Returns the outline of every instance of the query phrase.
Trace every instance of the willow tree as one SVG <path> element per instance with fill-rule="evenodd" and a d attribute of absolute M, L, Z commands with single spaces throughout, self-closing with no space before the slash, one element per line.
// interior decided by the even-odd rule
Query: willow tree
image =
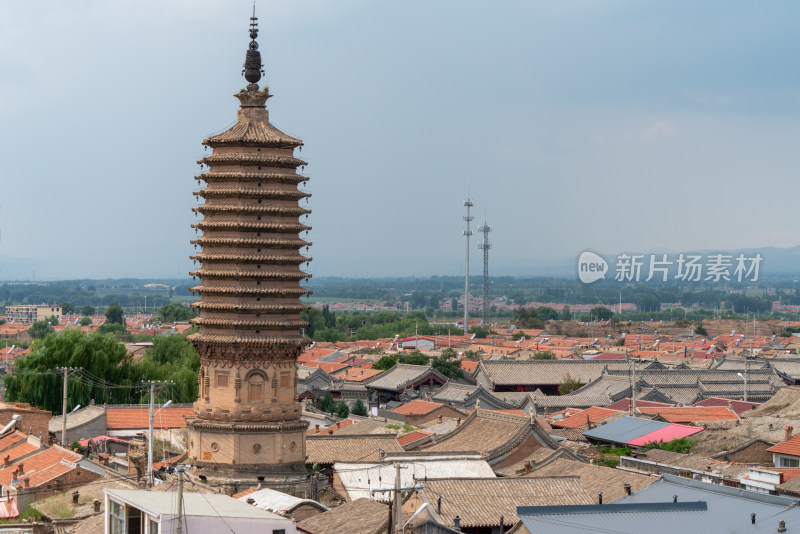
<path fill-rule="evenodd" d="M 76 329 L 67 328 L 58 335 L 49 335 L 36 343 L 30 354 L 16 361 L 13 372 L 4 376 L 5 390 L 5 400 L 13 402 L 26 402 L 43 409 L 61 413 L 62 401 L 63 375 L 57 369 L 61 367 L 81 368 L 72 372 L 68 382 L 68 410 L 79 404 L 85 406 L 93 400 L 97 403 L 128 403 L 137 399 L 138 389 L 134 387 L 143 377 L 136 376 L 124 345 L 118 342 L 110 335 L 91 334 L 87 335 Z"/>

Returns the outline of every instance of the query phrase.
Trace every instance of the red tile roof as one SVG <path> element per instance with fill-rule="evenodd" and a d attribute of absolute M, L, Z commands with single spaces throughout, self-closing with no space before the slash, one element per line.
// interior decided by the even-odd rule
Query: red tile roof
<path fill-rule="evenodd" d="M 353 382 L 359 382 L 383 372 L 382 370 L 376 369 L 357 367 L 359 368 L 348 368 L 340 372 L 335 373 L 335 377 L 341 379 Z"/>
<path fill-rule="evenodd" d="M 461 369 L 469 373 L 473 372 L 479 365 L 479 361 L 467 360 L 461 360 L 460 365 Z"/>
<path fill-rule="evenodd" d="M 392 410 L 394 413 L 406 415 L 420 415 L 429 413 L 442 406 L 442 404 L 416 399 L 397 407 Z"/>
<path fill-rule="evenodd" d="M 59 447 L 53 447 L 45 449 L 22 460 L 25 473 L 19 479 L 29 478 L 32 487 L 51 479 L 72 469 L 72 467 L 61 463 L 62 459 L 68 462 L 74 463 L 80 460 L 81 456 L 75 453 L 67 451 Z M 21 462 L 13 462 L 11 466 L 0 469 L 0 485 L 4 486 L 8 486 L 11 482 L 13 478 L 13 472 Z"/>
<path fill-rule="evenodd" d="M 309 367 L 317 367 L 321 369 L 327 373 L 332 373 L 341 369 L 348 367 L 344 364 L 332 362 L 311 361 L 303 362 L 303 365 Z"/>
<path fill-rule="evenodd" d="M 144 429 L 149 427 L 149 409 L 146 407 L 116 408 L 107 408 L 107 426 L 108 430 Z M 154 424 L 155 428 L 183 428 L 187 426 L 185 418 L 193 416 L 193 407 L 167 407 L 155 416 Z"/>
<path fill-rule="evenodd" d="M 0 451 L 3 451 L 27 439 L 27 436 L 23 433 L 17 430 L 10 434 L 3 437 L 0 441 Z"/>
<path fill-rule="evenodd" d="M 761 403 L 746 402 L 742 401 L 711 397 L 694 404 L 694 406 L 698 406 L 707 407 L 711 406 L 726 407 L 726 408 L 730 405 L 732 409 L 736 414 L 740 414 L 751 409 L 758 407 Z"/>
<path fill-rule="evenodd" d="M 397 439 L 398 443 L 402 446 L 406 446 L 422 439 L 433 434 L 433 433 L 421 430 L 417 430 L 399 437 Z"/>
<path fill-rule="evenodd" d="M 800 457 L 800 434 L 796 434 L 791 438 L 776 445 L 768 449 L 767 452 L 769 452 Z"/>
<path fill-rule="evenodd" d="M 571 428 L 579 428 L 586 425 L 590 422 L 594 423 L 600 421 L 620 412 L 612 409 L 593 406 L 561 420 L 551 420 L 550 423 L 552 427 Z"/>
<path fill-rule="evenodd" d="M 674 407 L 664 408 L 660 407 L 654 408 L 636 406 L 641 413 L 654 414 L 658 414 L 666 421 L 672 423 L 686 423 L 696 421 L 734 420 L 738 418 L 737 414 L 726 407 L 711 406 L 713 407 Z"/>

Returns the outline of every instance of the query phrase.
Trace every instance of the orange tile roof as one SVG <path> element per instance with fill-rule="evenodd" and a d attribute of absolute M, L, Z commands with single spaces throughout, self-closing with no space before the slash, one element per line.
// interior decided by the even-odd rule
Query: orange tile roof
<path fill-rule="evenodd" d="M 473 372 L 479 365 L 479 361 L 467 360 L 461 360 L 460 365 L 461 369 L 469 373 Z"/>
<path fill-rule="evenodd" d="M 113 408 L 109 407 L 107 410 L 107 430 L 144 429 L 149 427 L 149 407 L 120 408 Z M 156 415 L 154 423 L 155 428 L 183 428 L 187 426 L 185 418 L 193 416 L 193 407 L 167 407 Z"/>
<path fill-rule="evenodd" d="M 424 438 L 433 434 L 434 433 L 421 430 L 417 430 L 399 437 L 396 439 L 401 446 L 405 446 L 420 440 Z"/>
<path fill-rule="evenodd" d="M 392 410 L 394 413 L 406 415 L 420 415 L 429 413 L 444 405 L 434 402 L 427 401 L 416 399 L 397 407 Z"/>
<path fill-rule="evenodd" d="M 81 459 L 80 455 L 65 450 L 59 447 L 51 447 L 28 457 L 21 461 L 23 463 L 24 473 L 20 479 L 29 478 L 32 487 L 44 481 L 49 480 L 56 476 L 70 470 L 72 468 L 61 464 L 61 459 L 74 463 Z M 0 485 L 4 486 L 8 486 L 13 478 L 13 471 L 16 469 L 20 462 L 13 462 L 11 466 L 0 468 Z"/>
<path fill-rule="evenodd" d="M 347 367 L 347 365 L 333 362 L 310 361 L 308 362 L 303 362 L 303 365 L 309 367 L 317 367 L 321 369 L 327 373 L 331 373 Z"/>
<path fill-rule="evenodd" d="M 336 373 L 334 377 L 353 382 L 359 382 L 383 372 L 382 370 L 369 368 L 358 367 L 354 368 L 348 368 L 340 372 Z"/>
<path fill-rule="evenodd" d="M 620 412 L 619 411 L 600 407 L 593 406 L 589 408 L 567 417 L 561 420 L 551 420 L 550 424 L 555 427 L 568 428 L 579 428 L 591 422 L 598 422 Z"/>
<path fill-rule="evenodd" d="M 665 421 L 672 423 L 687 423 L 699 421 L 734 420 L 739 418 L 734 412 L 725 407 L 714 407 L 671 407 L 667 408 L 655 407 L 645 407 L 637 408 L 641 413 L 654 414 L 660 415 Z"/>
<path fill-rule="evenodd" d="M 767 452 L 771 452 L 781 454 L 800 457 L 800 434 L 796 434 L 791 438 L 776 445 L 768 449 Z"/>
<path fill-rule="evenodd" d="M 17 444 L 22 441 L 26 440 L 27 436 L 23 433 L 17 430 L 14 431 L 14 432 L 0 439 L 0 451 L 4 451 L 4 450 Z"/>

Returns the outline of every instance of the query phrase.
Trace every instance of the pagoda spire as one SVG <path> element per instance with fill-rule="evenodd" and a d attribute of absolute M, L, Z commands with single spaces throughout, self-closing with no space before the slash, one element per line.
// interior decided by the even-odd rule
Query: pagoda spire
<path fill-rule="evenodd" d="M 261 57 L 256 39 L 258 36 L 258 19 L 255 14 L 255 3 L 253 9 L 253 15 L 251 19 L 249 35 L 251 39 L 246 53 L 246 57 L 242 73 L 245 78 L 251 85 L 255 85 L 261 78 L 264 73 L 262 66 Z M 257 90 L 257 85 L 253 89 Z M 248 85 L 248 89 L 252 88 Z"/>

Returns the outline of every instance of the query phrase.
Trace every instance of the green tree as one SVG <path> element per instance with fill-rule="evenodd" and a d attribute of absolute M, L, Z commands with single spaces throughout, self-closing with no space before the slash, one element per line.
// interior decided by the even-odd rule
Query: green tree
<path fill-rule="evenodd" d="M 544 306 L 535 309 L 536 316 L 539 320 L 543 321 L 547 321 L 554 320 L 558 319 L 558 312 L 554 309 L 550 307 Z"/>
<path fill-rule="evenodd" d="M 367 416 L 367 408 L 361 399 L 357 399 L 353 406 L 352 410 L 352 414 L 365 417 Z"/>
<path fill-rule="evenodd" d="M 555 354 L 550 351 L 539 351 L 535 352 L 532 359 L 537 360 L 555 360 L 556 358 Z"/>
<path fill-rule="evenodd" d="M 172 381 L 176 384 L 168 391 L 162 392 L 161 401 L 172 400 L 176 402 L 194 402 L 198 395 L 198 382 L 197 378 L 200 366 L 200 358 L 194 347 L 187 339 L 187 334 L 172 334 L 153 337 L 153 346 L 148 350 L 143 358 L 133 363 L 132 376 L 146 376 L 150 380 Z"/>
<path fill-rule="evenodd" d="M 140 379 L 133 380 L 131 363 L 124 346 L 111 336 L 96 333 L 87 335 L 76 329 L 66 329 L 57 336 L 47 336 L 36 344 L 32 352 L 16 361 L 14 371 L 3 377 L 6 389 L 3 399 L 12 402 L 26 402 L 43 409 L 61 413 L 62 395 L 62 374 L 54 369 L 61 367 L 81 367 L 68 382 L 68 410 L 78 404 L 87 405 L 92 399 L 98 404 L 113 402 L 121 403 L 138 402 L 138 390 L 129 388 L 105 388 L 100 381 L 125 386 L 131 386 Z"/>
<path fill-rule="evenodd" d="M 75 306 L 70 302 L 63 302 L 59 305 L 62 309 L 62 314 L 66 315 L 74 313 L 76 310 Z"/>
<path fill-rule="evenodd" d="M 322 398 L 317 401 L 316 406 L 318 409 L 327 413 L 333 413 L 336 408 L 336 404 L 329 390 Z"/>
<path fill-rule="evenodd" d="M 337 417 L 342 419 L 348 417 L 350 412 L 348 405 L 343 401 L 341 401 L 335 405 L 335 412 Z"/>
<path fill-rule="evenodd" d="M 86 317 L 82 317 L 79 321 L 79 324 L 82 326 L 87 326 L 92 324 L 93 323 L 92 318 L 84 316 Z"/>
<path fill-rule="evenodd" d="M 566 374 L 559 386 L 559 391 L 560 395 L 567 395 L 580 388 L 581 384 L 577 378 L 573 378 L 570 374 Z"/>
<path fill-rule="evenodd" d="M 572 319 L 572 314 L 569 306 L 568 305 L 564 305 L 559 313 L 559 319 L 567 321 Z"/>
<path fill-rule="evenodd" d="M 374 369 L 385 370 L 391 369 L 397 363 L 398 359 L 397 355 L 393 354 L 384 356 L 375 361 L 372 366 Z"/>
<path fill-rule="evenodd" d="M 27 331 L 32 339 L 42 339 L 48 335 L 56 331 L 50 326 L 51 323 L 47 320 L 42 320 L 40 321 L 35 321 L 32 325 Z"/>
<path fill-rule="evenodd" d="M 601 306 L 596 306 L 590 311 L 589 315 L 590 321 L 605 321 L 610 320 L 614 316 L 614 312 L 608 308 Z"/>
<path fill-rule="evenodd" d="M 163 323 L 171 323 L 187 321 L 195 315 L 190 308 L 177 303 L 172 303 L 161 307 L 158 311 L 158 318 Z"/>
<path fill-rule="evenodd" d="M 449 347 L 448 349 L 443 350 L 440 356 L 434 358 L 432 362 L 432 367 L 445 376 L 452 379 L 457 379 L 462 377 L 463 373 L 459 362 L 457 358 L 457 352 Z"/>
<path fill-rule="evenodd" d="M 118 302 L 112 302 L 108 307 L 105 312 L 106 322 L 110 323 L 119 324 L 125 324 L 124 313 L 122 308 Z"/>
<path fill-rule="evenodd" d="M 695 326 L 694 331 L 697 335 L 708 336 L 708 332 L 702 323 L 702 321 Z"/>
<path fill-rule="evenodd" d="M 82 307 L 80 312 L 82 316 L 87 316 L 94 315 L 96 312 L 95 307 L 87 304 Z"/>

